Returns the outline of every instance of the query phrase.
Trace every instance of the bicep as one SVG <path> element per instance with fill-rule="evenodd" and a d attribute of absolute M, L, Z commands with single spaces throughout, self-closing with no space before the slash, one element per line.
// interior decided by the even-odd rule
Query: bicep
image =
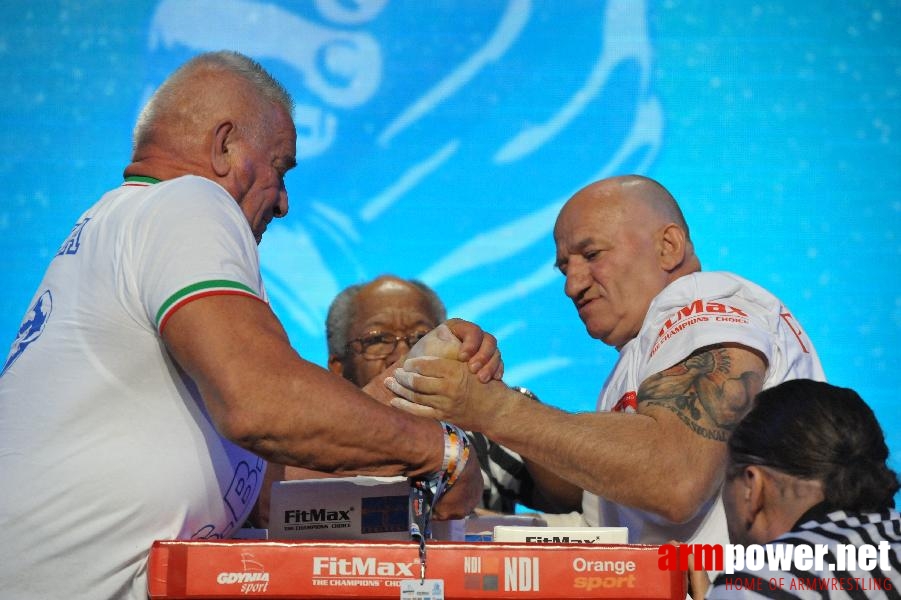
<path fill-rule="evenodd" d="M 752 409 L 754 396 L 761 390 L 766 368 L 765 359 L 757 352 L 747 347 L 735 344 L 721 344 L 700 349 L 681 362 L 649 377 L 640 386 L 638 392 L 638 412 L 653 413 L 662 409 L 674 415 L 696 436 L 703 439 L 725 442 L 736 425 Z"/>
<path fill-rule="evenodd" d="M 255 388 L 288 372 L 292 358 L 297 359 L 283 329 L 267 304 L 256 298 L 238 295 L 218 295 L 198 299 L 179 308 L 169 319 L 161 334 L 164 342 L 177 363 L 198 385 L 211 416 L 217 421 L 221 411 L 236 408 L 236 400 L 252 396 Z"/>
<path fill-rule="evenodd" d="M 746 415 L 763 380 L 765 363 L 762 357 L 748 348 L 734 345 L 719 345 L 700 349 L 683 361 L 649 377 L 638 388 L 638 413 L 652 419 L 656 425 L 653 462 L 657 476 L 668 482 L 671 490 L 677 490 L 683 508 L 670 518 L 680 522 L 694 514 L 701 505 L 715 493 L 721 483 L 727 450 L 725 443 L 738 421 Z"/>

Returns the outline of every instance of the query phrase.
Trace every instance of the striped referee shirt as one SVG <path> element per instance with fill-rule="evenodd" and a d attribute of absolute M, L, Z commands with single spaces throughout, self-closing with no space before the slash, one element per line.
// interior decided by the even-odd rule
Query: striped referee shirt
<path fill-rule="evenodd" d="M 534 482 L 521 456 L 508 448 L 491 440 L 480 432 L 467 431 L 467 434 L 479 461 L 483 479 L 483 495 L 480 507 L 492 511 L 505 514 L 515 514 L 517 503 L 535 509 L 533 498 L 534 490 Z M 511 386 L 512 389 L 539 403 L 539 398 L 527 388 L 519 386 Z"/>
<path fill-rule="evenodd" d="M 855 514 L 842 511 L 827 512 L 821 503 L 807 511 L 791 530 L 767 545 L 827 547 L 822 569 L 800 570 L 793 564 L 786 570 L 779 570 L 789 565 L 773 568 L 764 562 L 763 569 L 718 575 L 705 598 L 712 599 L 758 598 L 793 599 L 901 599 L 901 516 L 896 510 L 888 510 L 881 513 Z M 876 567 L 865 571 L 856 561 L 846 561 L 845 569 L 839 569 L 838 545 L 871 546 L 876 549 L 882 541 L 888 542 L 888 550 L 867 565 Z"/>
<path fill-rule="evenodd" d="M 483 476 L 483 493 L 481 507 L 496 512 L 508 514 L 514 513 L 518 502 L 530 507 L 533 488 L 533 481 L 520 455 L 488 438 L 480 432 L 467 432 L 478 459 Z"/>

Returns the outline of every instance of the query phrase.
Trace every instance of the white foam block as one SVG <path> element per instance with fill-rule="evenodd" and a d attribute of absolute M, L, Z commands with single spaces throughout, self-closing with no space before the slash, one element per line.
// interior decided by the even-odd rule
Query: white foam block
<path fill-rule="evenodd" d="M 358 477 L 328 478 L 275 482 L 271 488 L 269 539 L 350 539 L 409 540 L 409 481 L 403 477 Z"/>
<path fill-rule="evenodd" d="M 612 544 L 628 544 L 628 529 L 624 527 L 528 527 L 499 525 L 494 528 L 493 542 L 556 543 Z"/>

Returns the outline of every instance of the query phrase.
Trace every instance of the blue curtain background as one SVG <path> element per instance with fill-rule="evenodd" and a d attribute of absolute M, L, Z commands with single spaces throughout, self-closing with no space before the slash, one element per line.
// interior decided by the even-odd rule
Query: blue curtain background
<path fill-rule="evenodd" d="M 0 179 L 4 192 L 0 208 L 0 337 L 11 343 L 44 269 L 82 211 L 119 181 L 130 154 L 130 129 L 146 96 L 179 62 L 202 50 L 232 48 L 255 56 L 285 83 L 298 102 L 300 166 L 288 176 L 292 214 L 271 226 L 260 251 L 270 298 L 300 354 L 319 364 L 325 364 L 324 317 L 329 302 L 342 287 L 387 272 L 421 279 L 438 290 L 452 314 L 478 322 L 499 337 L 510 383 L 528 386 L 548 403 L 572 410 L 592 410 L 601 384 L 615 362 L 616 352 L 587 337 L 554 269 L 551 230 L 558 207 L 579 187 L 609 173 L 640 172 L 662 181 L 682 204 L 705 269 L 734 271 L 770 289 L 788 304 L 816 344 L 831 382 L 856 388 L 876 411 L 887 434 L 896 470 L 901 466 L 898 341 L 901 330 L 901 228 L 901 4 L 897 1 L 772 0 L 759 2 L 526 0 L 433 1 L 341 0 L 175 0 L 119 2 L 36 0 L 0 3 Z"/>

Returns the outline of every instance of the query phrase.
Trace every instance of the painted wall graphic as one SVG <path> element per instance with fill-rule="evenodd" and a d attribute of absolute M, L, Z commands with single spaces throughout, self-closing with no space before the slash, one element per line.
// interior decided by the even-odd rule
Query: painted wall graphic
<path fill-rule="evenodd" d="M 681 202 L 705 269 L 733 270 L 771 289 L 787 303 L 815 342 L 832 382 L 857 388 L 878 411 L 895 454 L 901 453 L 898 344 L 901 339 L 901 140 L 901 1 L 768 1 L 712 3 L 695 0 L 169 0 L 126 2 L 38 0 L 0 5 L 0 77 L 3 84 L 0 174 L 5 196 L 0 206 L 0 274 L 7 290 L 0 302 L 0 336 L 13 343 L 46 264 L 70 234 L 80 212 L 119 181 L 130 152 L 130 127 L 148 95 L 177 65 L 198 52 L 229 47 L 259 59 L 297 99 L 298 167 L 288 176 L 291 214 L 270 226 L 261 246 L 263 273 L 272 304 L 301 355 L 325 363 L 324 317 L 330 300 L 345 286 L 387 272 L 420 279 L 437 289 L 453 315 L 476 321 L 499 337 L 510 383 L 530 387 L 546 402 L 572 410 L 590 410 L 617 353 L 587 337 L 554 269 L 551 231 L 558 208 L 577 188 L 606 175 L 636 171 L 663 181 Z"/>

